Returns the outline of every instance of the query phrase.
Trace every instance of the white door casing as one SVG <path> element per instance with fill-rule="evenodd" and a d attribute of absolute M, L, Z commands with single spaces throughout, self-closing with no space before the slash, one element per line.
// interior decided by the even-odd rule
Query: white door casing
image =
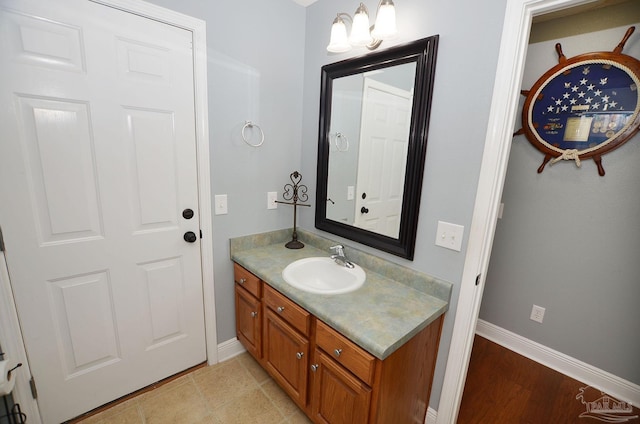
<path fill-rule="evenodd" d="M 444 380 L 437 412 L 436 424 L 452 424 L 456 422 L 462 398 L 486 277 L 495 231 L 516 118 L 532 17 L 596 0 L 510 0 L 507 1 L 493 94 L 477 191 L 458 300 L 456 306 L 454 327 L 448 354 Z"/>
<path fill-rule="evenodd" d="M 413 96 L 411 92 L 368 78 L 364 78 L 358 164 L 356 190 L 355 215 L 355 226 L 398 239 L 404 187 L 404 183 Z"/>
<path fill-rule="evenodd" d="M 40 387 L 40 406 L 45 422 L 58 422 L 205 360 L 200 243 L 186 244 L 181 235 L 187 230 L 199 234 L 198 168 L 195 136 L 203 131 L 194 125 L 192 32 L 86 1 L 36 2 L 1 1 L 3 78 L 0 102 L 10 112 L 2 115 L 0 198 L 12 200 L 0 213 L 5 237 L 10 272 L 32 370 Z M 189 206 L 196 216 L 185 221 L 179 213 Z"/>

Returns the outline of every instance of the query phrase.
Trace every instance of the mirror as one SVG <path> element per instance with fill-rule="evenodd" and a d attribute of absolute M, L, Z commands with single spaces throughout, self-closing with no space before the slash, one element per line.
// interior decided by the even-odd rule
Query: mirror
<path fill-rule="evenodd" d="M 322 66 L 321 79 L 316 210 L 315 223 L 317 228 L 411 260 L 414 253 L 423 173 L 426 154 L 428 128 L 438 40 L 437 35 L 382 51 Z"/>

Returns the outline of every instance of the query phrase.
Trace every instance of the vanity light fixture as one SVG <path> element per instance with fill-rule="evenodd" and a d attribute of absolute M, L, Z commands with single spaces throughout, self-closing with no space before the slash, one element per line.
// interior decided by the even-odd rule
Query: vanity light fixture
<path fill-rule="evenodd" d="M 365 5 L 361 2 L 355 13 L 353 18 L 348 14 L 342 12 L 338 13 L 332 24 L 330 42 L 326 50 L 333 53 L 339 53 L 351 50 L 352 46 L 365 46 L 370 50 L 374 50 L 381 44 L 383 40 L 393 38 L 397 33 L 395 6 L 392 0 L 380 0 L 378 7 L 376 20 L 374 25 L 370 26 L 368 10 Z M 351 23 L 351 33 L 348 37 L 345 19 Z"/>

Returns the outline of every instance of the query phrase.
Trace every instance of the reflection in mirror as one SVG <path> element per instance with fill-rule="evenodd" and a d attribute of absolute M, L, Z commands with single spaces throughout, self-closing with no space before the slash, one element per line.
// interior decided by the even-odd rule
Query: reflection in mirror
<path fill-rule="evenodd" d="M 428 126 L 438 35 L 353 59 L 326 65 L 322 68 L 316 216 L 316 228 L 330 232 L 409 259 L 413 258 L 427 139 Z"/>
<path fill-rule="evenodd" d="M 338 221 L 393 238 L 399 238 L 400 222 L 405 172 L 410 126 L 416 63 L 408 63 L 375 71 L 338 78 L 333 81 L 333 90 L 329 136 L 330 140 L 327 188 L 327 197 L 333 200 L 327 204 L 326 218 L 330 220 Z"/>

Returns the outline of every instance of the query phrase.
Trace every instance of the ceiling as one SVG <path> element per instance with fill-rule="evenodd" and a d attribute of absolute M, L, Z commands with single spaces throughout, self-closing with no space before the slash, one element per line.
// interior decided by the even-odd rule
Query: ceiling
<path fill-rule="evenodd" d="M 600 0 L 594 2 L 534 17 L 529 42 L 534 43 L 568 37 L 622 26 L 633 25 L 640 21 L 640 0 Z"/>
<path fill-rule="evenodd" d="M 294 2 L 306 7 L 313 3 L 317 1 L 318 0 L 293 0 Z"/>

